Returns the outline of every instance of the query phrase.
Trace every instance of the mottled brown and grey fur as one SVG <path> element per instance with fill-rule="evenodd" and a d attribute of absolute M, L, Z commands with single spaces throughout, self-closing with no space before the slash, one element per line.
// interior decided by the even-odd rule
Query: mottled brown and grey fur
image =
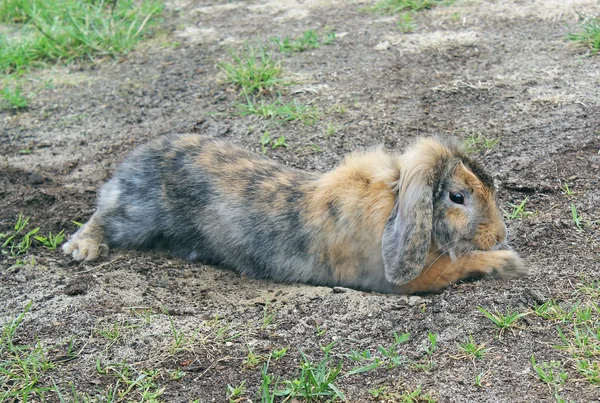
<path fill-rule="evenodd" d="M 324 174 L 308 173 L 280 165 L 268 159 L 232 145 L 191 134 L 179 134 L 162 137 L 136 149 L 117 170 L 113 178 L 101 188 L 96 212 L 62 249 L 78 260 L 94 260 L 108 253 L 109 248 L 166 250 L 185 259 L 228 268 L 255 278 L 333 286 L 337 285 L 387 293 L 407 293 L 437 291 L 463 278 L 490 274 L 502 277 L 515 277 L 526 272 L 521 259 L 505 244 L 506 230 L 497 206 L 492 179 L 480 166 L 466 156 L 455 140 L 438 138 L 422 139 L 403 154 L 389 154 L 380 149 L 352 154 L 336 169 Z M 465 198 L 464 205 L 453 204 L 448 197 L 449 191 L 461 191 Z"/>

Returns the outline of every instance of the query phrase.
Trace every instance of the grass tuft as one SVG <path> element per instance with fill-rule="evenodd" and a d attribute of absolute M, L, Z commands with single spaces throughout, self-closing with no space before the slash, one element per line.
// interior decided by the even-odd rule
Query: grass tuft
<path fill-rule="evenodd" d="M 0 8 L 0 20 L 18 22 L 22 25 L 19 33 L 10 39 L 5 35 L 0 35 L 0 70 L 6 74 L 21 73 L 30 67 L 48 62 L 67 61 L 85 57 L 90 58 L 97 55 L 104 56 L 114 56 L 126 53 L 139 41 L 164 7 L 158 0 L 145 0 L 137 3 L 131 0 L 113 2 L 101 1 L 55 0 L 9 1 Z"/>
<path fill-rule="evenodd" d="M 43 347 L 39 341 L 34 345 L 18 345 L 15 341 L 17 331 L 31 307 L 33 302 L 29 302 L 21 314 L 16 318 L 4 324 L 0 338 L 0 401 L 46 401 L 48 394 L 55 391 L 55 387 L 44 386 L 48 378 L 48 373 L 56 366 L 47 358 L 47 349 Z"/>
<path fill-rule="evenodd" d="M 335 40 L 335 32 L 326 33 L 323 38 L 320 38 L 316 31 L 308 30 L 303 33 L 303 35 L 297 38 L 285 38 L 273 37 L 271 40 L 278 48 L 281 53 L 285 54 L 296 53 L 318 48 L 322 45 L 327 45 L 332 44 Z"/>
<path fill-rule="evenodd" d="M 257 102 L 247 97 L 247 103 L 238 105 L 239 114 L 243 116 L 252 115 L 277 120 L 283 122 L 299 120 L 307 125 L 311 125 L 315 123 L 319 115 L 318 110 L 313 107 L 305 105 L 296 100 L 286 103 L 278 99 L 272 102 L 261 100 Z"/>
<path fill-rule="evenodd" d="M 218 67 L 224 75 L 223 83 L 230 84 L 238 88 L 240 92 L 248 96 L 256 93 L 263 94 L 293 83 L 282 78 L 282 69 L 280 61 L 276 61 L 271 54 L 261 43 L 256 46 L 246 45 L 245 49 L 238 52 L 231 51 L 232 62 L 228 63 L 220 63 Z"/>
<path fill-rule="evenodd" d="M 536 212 L 529 211 L 525 210 L 526 203 L 528 202 L 529 198 L 527 197 L 517 204 L 509 203 L 508 204 L 509 207 L 512 208 L 512 211 L 504 211 L 504 215 L 506 219 L 512 220 L 518 218 L 526 218 L 532 216 L 536 214 Z"/>
<path fill-rule="evenodd" d="M 383 0 L 368 8 L 369 10 L 385 14 L 396 14 L 409 11 L 413 11 L 416 12 L 426 10 L 441 5 L 447 5 L 452 3 L 452 1 L 444 0 Z"/>
<path fill-rule="evenodd" d="M 580 24 L 578 32 L 570 33 L 567 35 L 567 39 L 576 42 L 589 49 L 591 54 L 595 54 L 600 52 L 600 18 L 588 18 Z"/>

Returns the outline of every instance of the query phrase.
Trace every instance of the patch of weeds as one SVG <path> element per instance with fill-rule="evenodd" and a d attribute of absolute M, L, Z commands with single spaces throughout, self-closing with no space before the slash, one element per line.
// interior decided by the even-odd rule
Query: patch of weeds
<path fill-rule="evenodd" d="M 597 305 L 592 302 L 592 306 L 583 306 L 580 301 L 576 303 L 568 309 L 565 309 L 552 300 L 540 305 L 536 305 L 533 310 L 536 315 L 547 320 L 551 320 L 563 323 L 569 322 L 578 325 L 585 324 L 593 321 L 594 313 L 599 311 Z"/>
<path fill-rule="evenodd" d="M 117 2 L 65 0 L 34 0 L 29 2 L 10 1 L 0 8 L 0 19 L 21 23 L 23 30 L 14 38 L 0 37 L 0 70 L 6 73 L 21 72 L 33 65 L 45 62 L 68 61 L 79 58 L 122 54 L 132 49 L 148 30 L 149 26 L 155 23 L 164 6 L 159 0 L 147 0 L 136 2 L 130 0 Z"/>
<path fill-rule="evenodd" d="M 252 368 L 255 367 L 265 360 L 265 357 L 259 354 L 254 353 L 254 352 L 250 346 L 251 345 L 247 345 L 247 355 L 242 362 L 243 365 L 248 368 Z"/>
<path fill-rule="evenodd" d="M 265 131 L 265 133 L 261 137 L 260 142 L 262 155 L 266 155 L 269 149 L 274 150 L 280 147 L 288 148 L 286 141 L 285 136 L 281 136 L 276 139 L 272 139 L 270 136 L 269 131 Z"/>
<path fill-rule="evenodd" d="M 231 63 L 220 63 L 218 67 L 224 75 L 223 83 L 232 84 L 247 96 L 257 93 L 266 93 L 279 88 L 292 84 L 293 83 L 282 78 L 282 71 L 281 62 L 274 59 L 271 54 L 260 42 L 257 46 L 246 45 L 245 49 L 238 52 L 232 51 L 231 56 L 233 60 Z"/>
<path fill-rule="evenodd" d="M 571 210 L 572 220 L 575 225 L 579 231 L 583 230 L 582 224 L 583 226 L 582 220 L 583 222 L 582 216 L 578 212 L 576 207 L 574 203 L 571 203 Z"/>
<path fill-rule="evenodd" d="M 15 345 L 15 335 L 32 305 L 30 301 L 19 316 L 3 325 L 0 341 L 0 401 L 45 401 L 49 392 L 54 392 L 56 388 L 42 386 L 48 382 L 48 374 L 46 374 L 56 366 L 47 358 L 47 349 L 43 347 L 39 341 L 34 345 Z"/>
<path fill-rule="evenodd" d="M 320 37 L 316 31 L 312 30 L 307 30 L 299 38 L 284 38 L 274 37 L 270 39 L 277 47 L 281 53 L 286 54 L 296 53 L 318 48 L 322 45 L 327 45 L 332 44 L 335 40 L 335 31 L 327 32 L 324 36 Z"/>
<path fill-rule="evenodd" d="M 4 82 L 2 90 L 0 93 L 0 98 L 4 100 L 8 105 L 11 109 L 19 110 L 27 108 L 29 102 L 27 97 L 23 96 L 21 86 L 17 84 L 13 86 L 10 86 Z"/>
<path fill-rule="evenodd" d="M 280 378 L 275 379 L 274 375 L 268 373 L 269 366 L 270 362 L 270 356 L 267 362 L 263 366 L 261 373 L 261 382 L 258 393 L 261 403 L 274 403 L 277 396 L 277 389 L 280 379 Z"/>
<path fill-rule="evenodd" d="M 463 342 L 458 344 L 459 353 L 455 358 L 463 358 L 468 359 L 474 361 L 474 360 L 483 358 L 489 349 L 486 348 L 484 343 L 480 344 L 475 343 L 472 335 L 468 335 L 470 336 Z"/>
<path fill-rule="evenodd" d="M 558 402 L 567 402 L 560 397 L 559 393 L 562 389 L 562 385 L 567 381 L 568 375 L 560 362 L 553 361 L 547 362 L 537 363 L 534 356 L 532 354 L 531 361 L 532 367 L 541 381 L 544 382 L 554 389 L 554 396 Z"/>
<path fill-rule="evenodd" d="M 399 335 L 394 331 L 394 342 L 387 348 L 380 346 L 378 348 L 379 353 L 384 357 L 384 360 L 388 367 L 388 368 L 392 368 L 406 362 L 407 360 L 398 353 L 398 346 L 406 342 L 410 339 L 410 333 L 404 333 Z"/>
<path fill-rule="evenodd" d="M 584 294 L 592 298 L 597 300 L 600 296 L 600 280 L 595 280 L 591 279 L 593 280 L 585 281 L 582 286 L 578 287 L 577 292 L 580 293 Z"/>
<path fill-rule="evenodd" d="M 178 368 L 179 369 L 171 370 L 173 371 L 168 371 L 169 379 L 176 381 L 181 380 L 186 374 L 186 372 Z"/>
<path fill-rule="evenodd" d="M 109 341 L 109 344 L 104 348 L 106 349 L 110 348 L 114 344 L 123 336 L 128 332 L 132 332 L 132 331 L 141 327 L 140 323 L 137 324 L 129 322 L 128 320 L 123 320 L 110 324 L 106 324 L 95 332 L 99 336 Z"/>
<path fill-rule="evenodd" d="M 597 358 L 600 354 L 600 307 L 598 301 L 600 283 L 591 282 L 579 287 L 575 290 L 576 301 L 567 308 L 559 306 L 556 302 L 550 301 L 534 308 L 534 312 L 540 317 L 547 320 L 557 321 L 557 330 L 559 342 L 552 347 L 569 355 L 563 361 L 567 367 L 552 362 L 537 364 L 532 356 L 532 365 L 541 381 L 555 385 L 555 396 L 558 401 L 563 401 L 558 394 L 560 386 L 567 380 L 567 368 L 574 370 L 578 374 L 569 376 L 569 378 L 576 378 L 579 382 L 586 381 L 593 385 L 600 385 L 600 363 Z"/>
<path fill-rule="evenodd" d="M 518 218 L 523 219 L 532 216 L 536 214 L 536 212 L 529 211 L 525 210 L 525 206 L 529 199 L 529 197 L 527 197 L 517 204 L 508 203 L 508 207 L 512 208 L 512 211 L 504 211 L 504 215 L 507 219 L 512 220 Z"/>
<path fill-rule="evenodd" d="M 305 105 L 296 100 L 286 103 L 278 99 L 272 102 L 267 102 L 263 100 L 257 101 L 251 99 L 247 96 L 247 103 L 238 105 L 238 109 L 241 116 L 254 115 L 283 122 L 299 120 L 307 125 L 311 125 L 315 123 L 319 115 L 318 110 L 313 107 Z"/>
<path fill-rule="evenodd" d="M 98 335 L 112 342 L 113 343 L 117 341 L 120 337 L 121 335 L 122 328 L 119 323 L 115 323 L 111 326 L 107 326 L 97 331 Z"/>
<path fill-rule="evenodd" d="M 172 337 L 173 335 L 173 341 L 169 351 L 173 354 L 183 350 L 186 344 L 190 341 L 185 335 L 182 330 L 178 329 L 175 324 L 167 309 L 163 308 L 163 312 L 168 318 L 170 326 Z"/>
<path fill-rule="evenodd" d="M 507 329 L 515 327 L 519 319 L 529 314 L 527 312 L 520 313 L 518 312 L 514 312 L 508 309 L 506 313 L 502 313 L 496 309 L 495 314 L 481 307 L 478 307 L 478 310 L 483 313 L 486 318 L 487 318 L 493 323 L 500 329 L 500 334 Z"/>
<path fill-rule="evenodd" d="M 385 385 L 378 388 L 369 390 L 369 392 L 373 398 L 382 401 L 389 401 L 407 403 L 435 403 L 437 400 L 432 397 L 428 394 L 423 394 L 421 386 L 418 386 L 415 390 L 401 392 L 390 391 L 390 386 Z"/>
<path fill-rule="evenodd" d="M 339 124 L 328 122 L 325 129 L 325 135 L 328 137 L 330 137 L 336 134 L 341 128 L 341 127 Z"/>
<path fill-rule="evenodd" d="M 414 11 L 416 12 L 426 10 L 441 5 L 447 5 L 452 3 L 452 0 L 383 0 L 368 8 L 369 11 L 373 11 L 384 14 L 396 14 L 408 11 Z"/>
<path fill-rule="evenodd" d="M 559 386 L 563 384 L 568 379 L 568 374 L 564 370 L 560 362 L 553 361 L 547 362 L 537 363 L 533 354 L 531 358 L 531 363 L 533 368 L 537 374 L 539 379 L 544 382 L 552 385 Z"/>
<path fill-rule="evenodd" d="M 322 337 L 323 336 L 327 333 L 328 329 L 327 327 L 317 323 L 315 328 L 315 332 L 318 337 Z"/>
<path fill-rule="evenodd" d="M 408 11 L 409 12 L 403 12 L 399 14 L 399 20 L 397 24 L 397 25 L 401 32 L 405 33 L 409 33 L 414 32 L 416 28 L 416 24 L 414 21 L 414 17 L 412 12 Z"/>
<path fill-rule="evenodd" d="M 105 400 L 113 402 L 132 401 L 132 399 L 141 403 L 153 403 L 158 402 L 158 398 L 163 394 L 165 388 L 160 388 L 157 383 L 161 375 L 161 371 L 152 369 L 139 371 L 126 362 L 114 364 L 108 364 L 103 367 L 98 358 L 96 364 L 96 369 L 98 374 L 112 376 L 117 378 L 115 385 L 109 389 L 108 394 L 110 398 Z"/>
<path fill-rule="evenodd" d="M 590 17 L 585 19 L 579 26 L 579 31 L 567 34 L 567 39 L 576 42 L 589 49 L 591 54 L 597 54 L 600 50 L 600 18 L 594 18 Z"/>
<path fill-rule="evenodd" d="M 240 383 L 240 384 L 236 386 L 232 386 L 228 384 L 227 387 L 228 398 L 230 403 L 236 403 L 245 400 L 243 397 L 246 393 L 246 388 L 245 384 L 246 382 L 245 380 Z"/>
<path fill-rule="evenodd" d="M 295 149 L 295 152 L 300 155 L 313 154 L 319 153 L 323 152 L 322 148 L 318 145 L 314 143 L 310 142 L 311 143 L 307 143 L 302 146 Z"/>
<path fill-rule="evenodd" d="M 41 236 L 36 235 L 34 238 L 41 243 L 45 247 L 50 250 L 55 250 L 58 246 L 62 244 L 65 238 L 64 229 L 54 236 L 50 231 L 47 237 Z"/>
<path fill-rule="evenodd" d="M 265 329 L 273 323 L 276 315 L 276 311 L 273 306 L 269 304 L 269 300 L 267 298 L 263 309 L 263 316 L 261 325 L 261 329 Z M 272 150 L 277 148 L 283 146 L 287 148 L 287 144 L 285 144 L 285 136 L 281 136 L 272 143 Z M 263 154 L 265 153 L 263 149 Z M 268 132 L 264 133 L 267 134 Z"/>
<path fill-rule="evenodd" d="M 272 353 L 272 358 L 275 358 L 273 359 L 278 360 L 282 358 L 287 353 L 288 347 L 285 347 L 278 350 L 274 350 Z"/>
<path fill-rule="evenodd" d="M 26 15 L 22 11 L 30 7 L 32 0 L 3 0 L 0 4 L 0 22 L 17 23 L 21 23 L 26 20 Z"/>
<path fill-rule="evenodd" d="M 480 132 L 472 131 L 464 141 L 465 146 L 468 153 L 473 153 L 488 152 L 494 148 L 499 144 L 501 138 L 489 138 L 485 136 Z"/>
<path fill-rule="evenodd" d="M 571 196 L 575 194 L 575 192 L 571 189 L 567 183 L 566 183 L 562 186 L 561 187 L 562 193 L 567 196 Z"/>
<path fill-rule="evenodd" d="M 35 235 L 41 229 L 37 227 L 25 233 L 25 228 L 28 226 L 30 217 L 23 217 L 21 212 L 14 227 L 13 231 L 6 233 L 0 233 L 0 241 L 4 240 L 0 248 L 2 254 L 6 255 L 10 254 L 14 258 L 27 252 L 31 246 Z"/>
<path fill-rule="evenodd" d="M 437 339 L 438 335 L 434 333 L 430 332 L 429 331 L 427 336 L 428 340 L 428 344 L 425 347 L 425 353 L 430 356 L 434 354 L 432 353 L 436 350 L 437 346 Z"/>
<path fill-rule="evenodd" d="M 330 365 L 331 360 L 328 354 L 318 363 L 314 363 L 300 350 L 301 357 L 300 368 L 300 373 L 297 378 L 290 380 L 282 381 L 284 388 L 276 391 L 276 396 L 284 396 L 289 399 L 298 398 L 309 401 L 328 399 L 331 401 L 338 399 L 345 400 L 344 394 L 335 386 L 335 382 L 339 379 L 341 373 L 343 362 L 339 361 L 337 365 Z"/>
<path fill-rule="evenodd" d="M 240 338 L 243 334 L 231 325 L 225 318 L 221 318 L 217 315 L 209 321 L 203 321 L 199 328 L 195 333 L 197 336 L 196 341 L 203 345 L 214 343 L 222 344 Z"/>
<path fill-rule="evenodd" d="M 327 109 L 327 113 L 330 114 L 344 114 L 348 111 L 347 110 L 346 106 L 340 103 L 336 103 Z"/>
<path fill-rule="evenodd" d="M 130 309 L 137 318 L 142 322 L 147 325 L 151 324 L 154 321 L 153 312 L 152 308 L 141 307 L 133 308 L 134 307 L 130 308 Z"/>
<path fill-rule="evenodd" d="M 482 388 L 483 386 L 483 381 L 486 376 L 487 376 L 488 372 L 487 370 L 486 372 L 482 372 L 476 375 L 475 379 L 474 384 L 477 388 Z"/>

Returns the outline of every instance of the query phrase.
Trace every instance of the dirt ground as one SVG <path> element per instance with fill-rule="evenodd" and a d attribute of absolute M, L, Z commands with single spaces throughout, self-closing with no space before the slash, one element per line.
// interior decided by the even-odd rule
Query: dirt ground
<path fill-rule="evenodd" d="M 396 18 L 363 11 L 372 2 L 333 0 L 257 0 L 241 1 L 175 0 L 168 3 L 161 32 L 123 59 L 87 62 L 33 72 L 30 85 L 52 79 L 52 87 L 39 92 L 25 112 L 0 111 L 0 232 L 9 230 L 21 212 L 43 232 L 76 231 L 73 221 L 85 222 L 94 210 L 96 191 L 132 147 L 167 132 L 192 132 L 225 139 L 259 152 L 262 132 L 285 136 L 289 147 L 268 152 L 271 158 L 302 169 L 324 171 L 332 168 L 347 152 L 381 144 L 392 150 L 401 150 L 418 136 L 452 132 L 464 138 L 477 133 L 501 141 L 492 149 L 478 152 L 476 156 L 497 178 L 502 206 L 528 199 L 525 209 L 536 214 L 507 221 L 511 242 L 531 268 L 528 278 L 510 281 L 488 280 L 459 284 L 438 295 L 394 296 L 309 286 L 279 284 L 242 278 L 234 273 L 157 254 L 113 251 L 105 262 L 79 265 L 60 253 L 34 245 L 22 266 L 0 255 L 0 311 L 2 320 L 14 319 L 31 300 L 33 304 L 17 334 L 19 342 L 54 346 L 49 352 L 57 366 L 41 381 L 69 392 L 72 384 L 79 393 L 106 395 L 118 380 L 112 372 L 100 373 L 96 366 L 127 362 L 137 370 L 161 370 L 155 380 L 165 402 L 228 401 L 227 385 L 246 384 L 245 400 L 257 401 L 264 359 L 256 365 L 246 362 L 250 351 L 265 358 L 274 350 L 289 347 L 285 357 L 270 362 L 269 372 L 288 380 L 299 374 L 300 350 L 317 362 L 324 357 L 321 346 L 336 342 L 331 351 L 334 363 L 343 358 L 343 373 L 357 365 L 347 358 L 351 350 L 373 352 L 394 342 L 393 332 L 410 334 L 410 339 L 398 347 L 398 353 L 413 363 L 347 376 L 334 383 L 352 402 L 377 400 L 368 390 L 387 389 L 389 401 L 418 387 L 440 402 L 556 402 L 553 389 L 539 380 L 530 363 L 533 354 L 537 361 L 568 361 L 568 354 L 550 347 L 560 341 L 555 327 L 530 314 L 503 335 L 476 307 L 524 312 L 549 300 L 570 301 L 578 284 L 600 278 L 600 79 L 599 60 L 564 39 L 570 27 L 576 26 L 577 14 L 598 13 L 596 1 L 520 1 L 466 0 L 417 14 L 415 33 L 402 34 Z M 332 44 L 284 57 L 283 68 L 297 83 L 284 96 L 318 107 L 321 115 L 315 124 L 284 123 L 234 115 L 238 92 L 219 82 L 218 62 L 229 60 L 228 49 L 258 38 L 297 37 L 310 28 L 319 32 L 335 28 L 336 38 Z M 559 393 L 567 401 L 600 402 L 600 388 L 572 374 Z M 457 344 L 470 336 L 491 349 L 484 358 L 474 361 L 457 358 Z M 437 350 L 424 362 L 428 331 L 437 335 Z M 571 216 L 571 202 L 584 219 L 583 230 L 578 230 Z M 70 340 L 76 356 L 62 360 Z M 566 183 L 575 193 L 569 197 L 560 189 Z M 474 386 L 476 375 L 484 373 L 482 386 Z M 114 340 L 107 336 L 107 328 L 118 332 Z M 327 136 L 327 124 L 340 130 Z M 48 401 L 59 401 L 55 393 L 47 394 Z M 184 336 L 178 347 L 173 333 Z"/>

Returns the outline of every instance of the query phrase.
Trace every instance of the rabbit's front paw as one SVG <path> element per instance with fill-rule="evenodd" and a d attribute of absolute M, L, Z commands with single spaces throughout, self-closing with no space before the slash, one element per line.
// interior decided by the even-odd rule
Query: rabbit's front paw
<path fill-rule="evenodd" d="M 490 265 L 491 272 L 490 274 L 494 277 L 508 279 L 521 277 L 527 275 L 528 270 L 524 262 L 518 254 L 510 249 L 490 252 L 495 257 L 491 260 L 492 264 Z"/>
<path fill-rule="evenodd" d="M 76 260 L 81 261 L 83 260 L 88 261 L 93 261 L 108 254 L 109 249 L 107 245 L 102 243 L 97 239 L 89 237 L 78 236 L 63 245 L 63 250 L 65 254 L 70 255 Z"/>
<path fill-rule="evenodd" d="M 109 247 L 104 242 L 104 237 L 102 228 L 97 223 L 94 217 L 92 217 L 89 222 L 77 231 L 67 243 L 63 245 L 63 252 L 68 255 L 71 255 L 75 260 L 82 261 L 92 261 L 108 255 Z"/>

